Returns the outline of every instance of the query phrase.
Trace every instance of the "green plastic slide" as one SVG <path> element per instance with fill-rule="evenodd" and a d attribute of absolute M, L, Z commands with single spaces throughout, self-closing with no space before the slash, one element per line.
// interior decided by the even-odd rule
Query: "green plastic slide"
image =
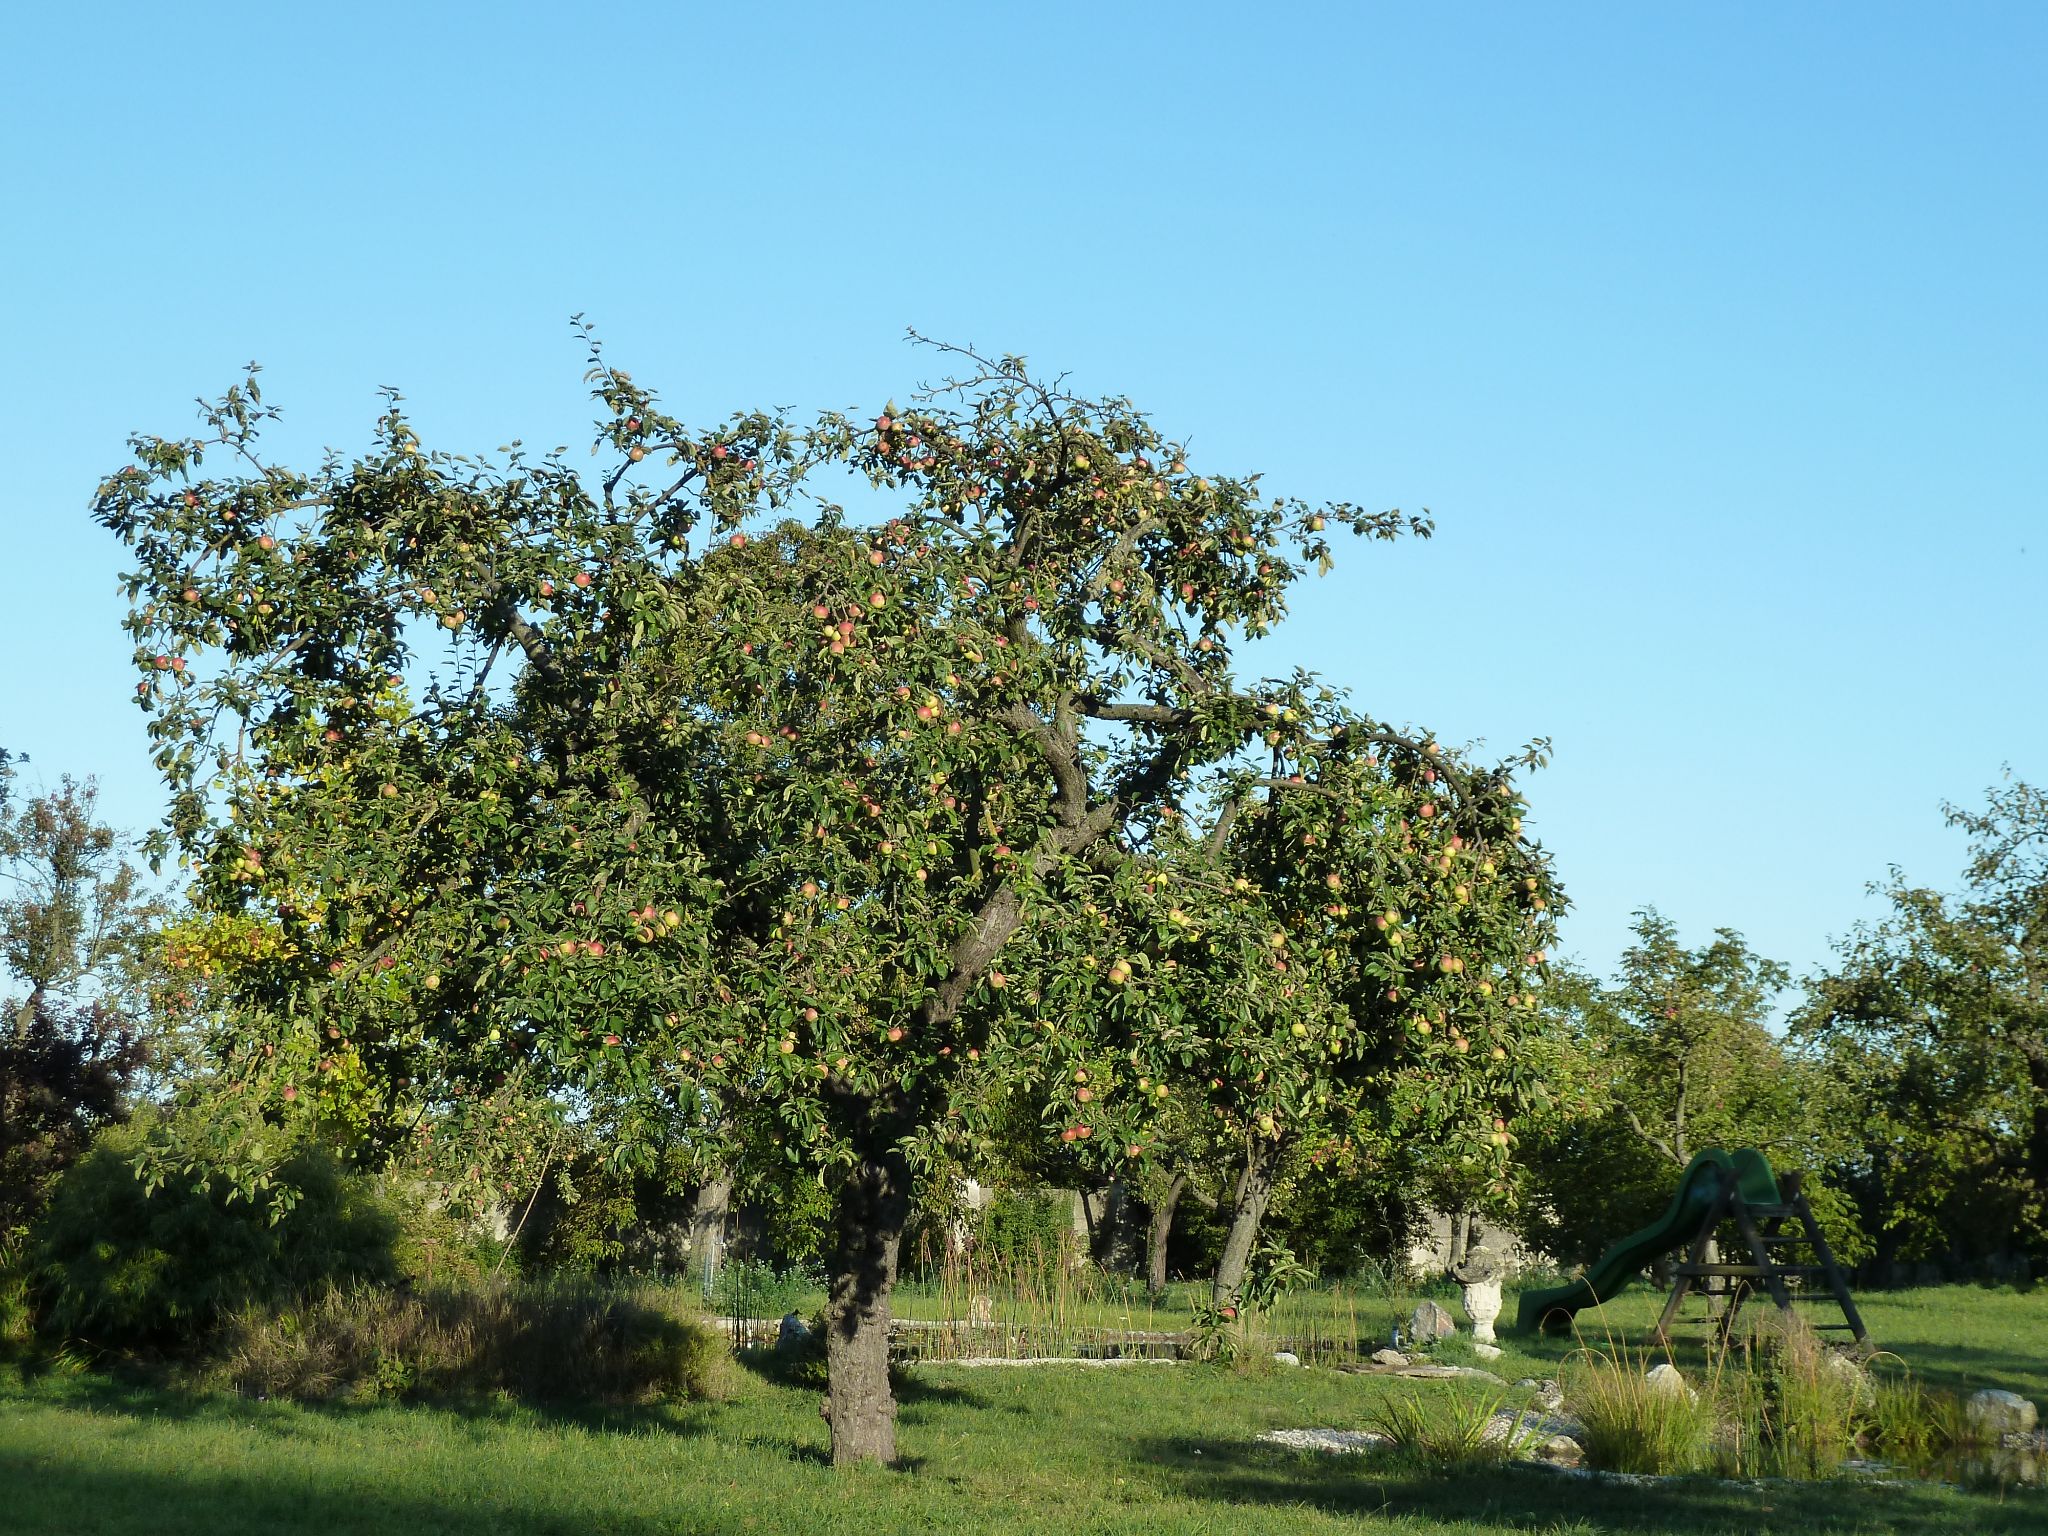
<path fill-rule="evenodd" d="M 1577 1279 L 1560 1287 L 1522 1292 L 1518 1305 L 1518 1328 L 1523 1331 L 1566 1331 L 1580 1308 L 1599 1305 L 1624 1289 L 1657 1255 L 1686 1246 L 1696 1237 L 1707 1211 L 1728 1180 L 1736 1181 L 1747 1204 L 1775 1205 L 1782 1200 L 1769 1161 L 1756 1150 L 1746 1149 L 1732 1153 L 1710 1148 L 1697 1154 L 1685 1169 L 1669 1207 L 1657 1221 L 1619 1240 Z"/>

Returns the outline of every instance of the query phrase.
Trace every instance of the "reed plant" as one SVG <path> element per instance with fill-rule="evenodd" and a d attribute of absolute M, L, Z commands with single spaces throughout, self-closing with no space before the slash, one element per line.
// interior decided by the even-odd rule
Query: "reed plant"
<path fill-rule="evenodd" d="M 1826 1349 L 1809 1327 L 1773 1317 L 1756 1323 L 1742 1339 L 1730 1341 L 1715 1359 L 1714 1376 L 1722 1417 L 1716 1448 L 1718 1468 L 1731 1475 L 1763 1475 L 1817 1479 L 1835 1475 L 1854 1452 L 1875 1390 L 1860 1366 Z"/>
<path fill-rule="evenodd" d="M 1931 1389 L 1892 1356 L 1880 1356 L 1872 1362 L 1872 1394 L 1863 1413 L 1864 1438 L 1871 1448 L 1890 1460 L 1909 1463 L 1922 1461 L 1970 1445 L 1977 1436 L 1956 1393 Z"/>

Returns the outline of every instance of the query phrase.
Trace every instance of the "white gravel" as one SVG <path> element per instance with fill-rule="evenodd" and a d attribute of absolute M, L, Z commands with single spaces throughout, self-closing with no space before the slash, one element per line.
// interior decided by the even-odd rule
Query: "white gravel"
<path fill-rule="evenodd" d="M 1259 1437 L 1262 1441 L 1301 1450 L 1312 1450 L 1330 1453 L 1353 1453 L 1379 1448 L 1390 1443 L 1387 1437 L 1371 1432 L 1312 1428 L 1269 1431 Z"/>

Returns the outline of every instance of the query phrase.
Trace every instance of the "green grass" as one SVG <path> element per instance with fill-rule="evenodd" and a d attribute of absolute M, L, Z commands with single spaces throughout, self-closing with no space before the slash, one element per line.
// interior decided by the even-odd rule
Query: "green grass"
<path fill-rule="evenodd" d="M 1926 1386 L 1957 1391 L 2000 1386 L 2048 1405 L 2048 1286 L 2024 1293 L 2009 1287 L 1952 1286 L 1859 1295 L 1857 1299 L 1876 1346 L 1898 1356 Z M 1194 1300 L 1207 1294 L 1205 1286 L 1181 1281 L 1153 1299 L 1140 1286 L 1085 1274 L 990 1290 L 997 1324 L 1084 1330 L 1180 1331 L 1188 1326 Z M 1427 1296 L 1442 1302 L 1463 1324 L 1455 1285 L 1408 1290 L 1338 1283 L 1289 1292 L 1258 1325 L 1263 1334 L 1284 1340 L 1300 1337 L 1355 1341 L 1356 1351 L 1367 1354 L 1386 1343 L 1389 1327 L 1405 1324 L 1417 1301 Z M 1662 1295 L 1640 1284 L 1600 1308 L 1579 1313 L 1579 1338 L 1602 1347 L 1644 1345 L 1663 1303 Z M 1486 1367 L 1510 1381 L 1524 1376 L 1553 1377 L 1578 1344 L 1572 1337 L 1533 1339 L 1512 1332 L 1518 1297 L 1510 1290 L 1504 1300 L 1500 1360 Z M 901 1283 L 891 1306 L 896 1316 L 925 1322 L 967 1318 L 969 1287 L 937 1279 Z M 1705 1326 L 1691 1319 L 1679 1327 L 1672 1356 L 1683 1370 L 1700 1368 Z M 1829 1307 L 1806 1305 L 1816 1321 L 1839 1320 Z M 798 1308 L 808 1316 L 823 1305 L 822 1290 Z M 1762 1317 L 1769 1304 L 1751 1301 L 1744 1318 Z"/>
<path fill-rule="evenodd" d="M 1266 1428 L 1366 1427 L 1389 1394 L 1440 1390 L 1450 1400 L 1477 1395 L 1466 1383 L 1413 1383 L 1327 1371 L 1179 1366 L 1103 1370 L 919 1368 L 902 1391 L 902 1472 L 834 1473 L 816 1395 L 742 1372 L 735 1397 L 725 1403 L 596 1413 L 500 1404 L 305 1406 L 173 1393 L 93 1376 L 0 1377 L 0 1531 L 225 1536 L 304 1531 L 357 1533 L 856 1532 L 1196 1533 L 1386 1532 L 1398 1536 L 1655 1532 L 1691 1536 L 1757 1531 L 1929 1536 L 2048 1532 L 2048 1493 L 1966 1493 L 1933 1486 L 1751 1485 L 1698 1478 L 1643 1489 L 1597 1485 L 1524 1469 L 1472 1467 L 1437 1473 L 1391 1456 L 1324 1457 L 1259 1444 Z M 2048 1295 L 1962 1289 L 1869 1298 L 1872 1332 L 1936 1385 L 2000 1385 L 2048 1398 Z M 1552 1375 L 1572 1344 L 1509 1338 L 1501 1374 Z M 1655 1299 L 1643 1296 L 1607 1308 L 1618 1326 L 1647 1327 Z"/>
<path fill-rule="evenodd" d="M 1964 1392 L 1990 1387 L 2015 1391 L 2048 1407 L 2048 1286 L 2024 1292 L 2008 1287 L 1949 1286 L 1905 1291 L 1863 1293 L 1855 1298 L 1876 1347 L 1895 1355 L 1927 1387 Z M 1578 1314 L 1579 1338 L 1605 1348 L 1612 1342 L 1643 1345 L 1662 1306 L 1663 1296 L 1640 1285 L 1600 1308 Z M 1534 1339 L 1504 1331 L 1500 1341 L 1507 1353 L 1489 1368 L 1511 1380 L 1523 1375 L 1556 1376 L 1559 1364 L 1579 1346 L 1571 1337 Z M 1703 1365 L 1706 1327 L 1695 1319 L 1674 1330 L 1674 1361 L 1689 1374 Z M 1820 1321 L 1840 1320 L 1831 1309 L 1810 1303 L 1801 1309 Z M 1752 1300 L 1743 1318 L 1760 1317 L 1770 1306 Z M 1508 1296 L 1503 1316 L 1514 1317 L 1515 1298 Z"/>
<path fill-rule="evenodd" d="M 1317 1370 L 1243 1374 L 1205 1366 L 1098 1371 L 921 1369 L 902 1393 L 903 1472 L 834 1473 L 815 1395 L 750 1377 L 733 1402 L 597 1416 L 498 1406 L 465 1411 L 416 1405 L 312 1409 L 223 1398 L 186 1399 L 89 1378 L 0 1386 L 0 1530 L 238 1536 L 299 1531 L 351 1533 L 892 1532 L 1356 1532 L 1361 1519 L 1398 1536 L 1663 1532 L 1710 1536 L 1740 1532 L 2039 1533 L 2048 1515 L 2038 1496 L 1997 1499 L 1930 1487 L 1756 1487 L 1697 1480 L 1646 1489 L 1603 1487 L 1513 1468 L 1431 1473 L 1394 1458 L 1297 1454 L 1257 1443 L 1264 1428 L 1364 1424 L 1374 1403 L 1408 1385 Z"/>

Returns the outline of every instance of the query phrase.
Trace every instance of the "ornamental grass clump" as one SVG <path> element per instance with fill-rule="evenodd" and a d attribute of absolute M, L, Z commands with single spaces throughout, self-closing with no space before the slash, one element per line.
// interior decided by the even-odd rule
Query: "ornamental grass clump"
<path fill-rule="evenodd" d="M 1716 1424 L 1714 1393 L 1696 1391 L 1671 1374 L 1651 1377 L 1654 1361 L 1647 1351 L 1632 1354 L 1623 1343 L 1605 1350 L 1586 1346 L 1566 1362 L 1561 1375 L 1567 1401 L 1583 1427 L 1582 1442 L 1589 1465 L 1605 1471 L 1672 1476 L 1697 1470 L 1707 1464 Z"/>
<path fill-rule="evenodd" d="M 1389 1395 L 1376 1403 L 1366 1418 L 1367 1429 L 1386 1438 L 1398 1452 L 1431 1466 L 1446 1467 L 1497 1463 L 1529 1457 L 1537 1437 L 1524 1424 L 1522 1406 L 1508 1410 L 1506 1392 L 1471 1397 L 1454 1391 L 1427 1394 L 1414 1391 Z M 1513 1416 L 1496 1430 L 1495 1420 L 1505 1413 Z"/>

